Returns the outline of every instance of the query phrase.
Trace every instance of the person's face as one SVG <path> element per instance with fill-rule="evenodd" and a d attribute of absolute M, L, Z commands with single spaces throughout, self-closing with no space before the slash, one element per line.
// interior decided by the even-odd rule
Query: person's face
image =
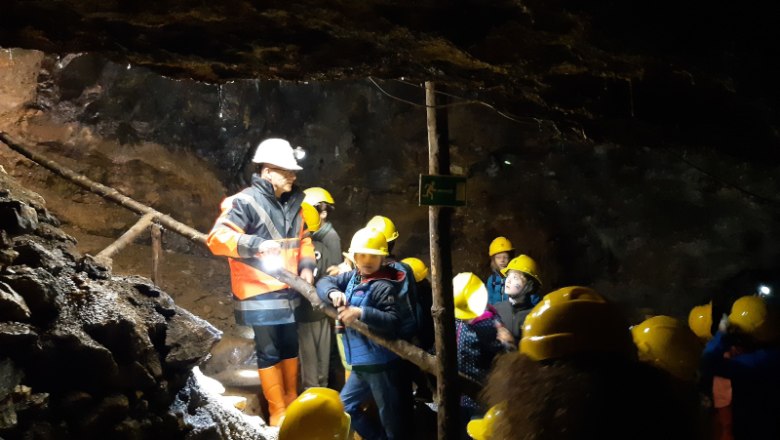
<path fill-rule="evenodd" d="M 494 262 L 496 266 L 500 269 L 506 268 L 510 260 L 510 256 L 509 252 L 502 252 L 495 255 L 494 256 Z"/>
<path fill-rule="evenodd" d="M 262 177 L 269 181 L 272 185 L 276 196 L 278 197 L 285 193 L 290 192 L 296 179 L 296 172 L 268 165 L 263 170 Z"/>
<path fill-rule="evenodd" d="M 506 279 L 504 285 L 504 291 L 507 295 L 511 296 L 515 296 L 520 294 L 524 289 L 528 281 L 528 280 L 524 274 L 518 271 L 510 270 L 507 274 Z"/>
<path fill-rule="evenodd" d="M 380 268 L 383 260 L 383 256 L 377 255 L 356 253 L 354 257 L 356 265 L 361 275 L 369 275 L 377 272 Z"/>

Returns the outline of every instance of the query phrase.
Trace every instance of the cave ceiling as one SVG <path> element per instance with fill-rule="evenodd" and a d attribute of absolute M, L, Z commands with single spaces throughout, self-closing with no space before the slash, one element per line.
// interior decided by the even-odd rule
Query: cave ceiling
<path fill-rule="evenodd" d="M 652 144 L 658 142 L 720 147 L 733 154 L 763 159 L 774 156 L 778 138 L 778 77 L 779 5 L 732 4 L 727 7 L 704 1 L 543 1 L 495 0 L 473 1 L 290 0 L 278 1 L 236 0 L 213 1 L 193 0 L 5 0 L 0 18 L 0 47 L 18 47 L 59 54 L 95 52 L 117 62 L 146 67 L 167 76 L 217 83 L 240 79 L 314 81 L 403 78 L 418 82 L 429 80 L 463 92 L 461 96 L 481 99 L 513 114 L 556 121 L 563 135 L 580 139 Z"/>

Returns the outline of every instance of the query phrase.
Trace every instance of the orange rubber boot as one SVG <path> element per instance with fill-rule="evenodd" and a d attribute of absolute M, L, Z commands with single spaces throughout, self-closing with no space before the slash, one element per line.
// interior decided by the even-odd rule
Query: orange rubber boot
<path fill-rule="evenodd" d="M 288 405 L 294 401 L 298 396 L 297 387 L 298 389 L 298 369 L 299 365 L 298 358 L 292 358 L 288 359 L 285 359 L 280 362 L 284 385 L 284 399 L 285 405 Z"/>
<path fill-rule="evenodd" d="M 285 394 L 282 370 L 279 363 L 275 365 L 258 370 L 262 387 L 263 393 L 268 403 L 269 415 L 268 425 L 272 426 L 279 426 L 286 412 Z"/>

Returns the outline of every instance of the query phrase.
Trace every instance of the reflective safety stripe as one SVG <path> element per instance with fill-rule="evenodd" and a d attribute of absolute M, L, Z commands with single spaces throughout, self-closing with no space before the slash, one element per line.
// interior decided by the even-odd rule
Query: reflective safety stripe
<path fill-rule="evenodd" d="M 261 223 L 265 225 L 269 233 L 274 240 L 279 240 L 284 238 L 279 232 L 273 223 L 267 212 L 260 206 L 254 198 L 247 194 L 240 193 L 233 196 L 248 203 L 256 212 L 260 219 Z"/>
<path fill-rule="evenodd" d="M 262 300 L 253 300 L 235 301 L 234 308 L 236 310 L 264 310 L 285 309 L 296 308 L 300 303 L 300 298 L 290 300 L 284 299 Z"/>
<path fill-rule="evenodd" d="M 280 244 L 282 249 L 285 250 L 297 249 L 300 248 L 301 244 L 301 239 L 299 238 L 291 238 L 287 239 L 277 240 Z"/>

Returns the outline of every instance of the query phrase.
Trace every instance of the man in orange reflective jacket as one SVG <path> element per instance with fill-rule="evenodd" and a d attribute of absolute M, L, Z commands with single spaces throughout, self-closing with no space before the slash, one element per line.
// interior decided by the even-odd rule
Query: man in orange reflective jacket
<path fill-rule="evenodd" d="M 235 317 L 238 324 L 253 327 L 262 389 L 268 404 L 270 416 L 269 425 L 278 426 L 285 414 L 286 407 L 297 397 L 298 345 L 294 312 L 300 301 L 299 294 L 267 273 L 281 267 L 298 275 L 309 283 L 313 282 L 313 270 L 316 266 L 314 249 L 301 214 L 301 204 L 305 195 L 294 185 L 297 171 L 302 169 L 297 163 L 294 152 L 288 141 L 272 137 L 260 143 L 252 160 L 258 167 L 252 178 L 251 186 L 224 200 L 221 205 L 221 214 L 208 236 L 207 244 L 214 255 L 229 256 Z"/>

